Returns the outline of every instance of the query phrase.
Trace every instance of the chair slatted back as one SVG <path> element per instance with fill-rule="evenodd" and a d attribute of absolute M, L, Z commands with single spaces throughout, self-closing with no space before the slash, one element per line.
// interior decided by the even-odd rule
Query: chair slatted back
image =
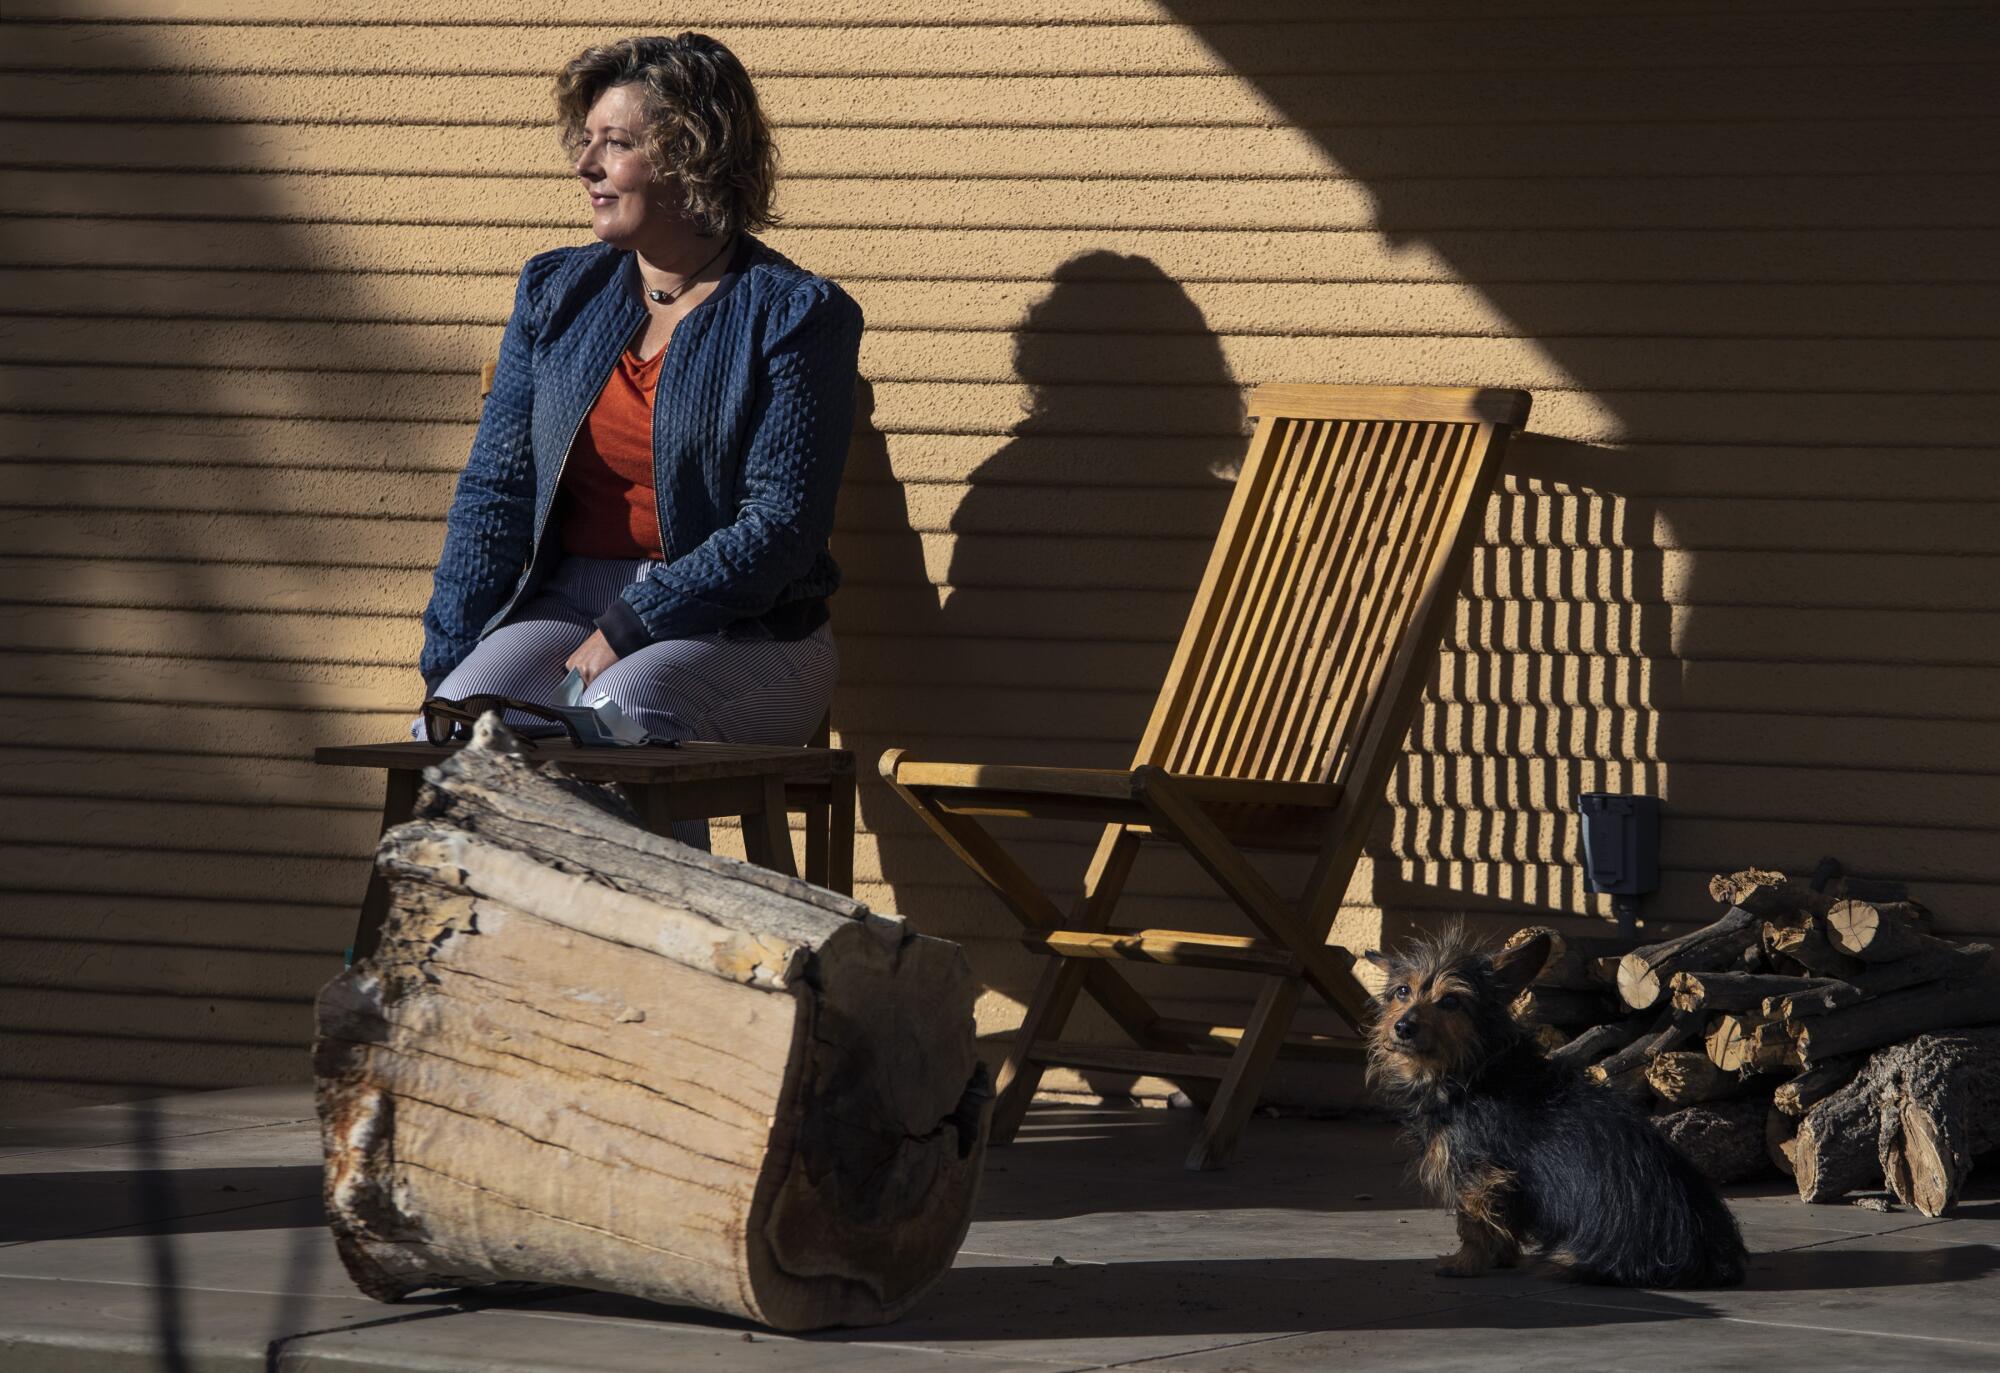
<path fill-rule="evenodd" d="M 1355 785 L 1370 771 L 1369 754 L 1398 746 L 1416 693 L 1427 670 L 1504 445 L 1505 433 L 1525 419 L 1528 398 L 1520 392 L 1411 387 L 1266 386 L 1251 397 L 1257 428 L 1203 583 L 1135 762 L 1195 775 Z"/>

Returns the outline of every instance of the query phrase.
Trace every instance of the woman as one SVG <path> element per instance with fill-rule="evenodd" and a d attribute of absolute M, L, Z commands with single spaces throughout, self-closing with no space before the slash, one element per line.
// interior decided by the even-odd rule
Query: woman
<path fill-rule="evenodd" d="M 628 39 L 582 52 L 556 78 L 557 113 L 600 243 L 539 254 L 525 265 L 469 460 L 458 484 L 427 612 L 421 670 L 429 693 L 455 699 L 486 692 L 552 705 L 570 669 L 656 737 L 802 744 L 826 711 L 838 665 L 825 603 L 840 578 L 827 546 L 852 418 L 862 312 L 835 284 L 800 269 L 750 235 L 771 223 L 776 152 L 746 72 L 726 47 L 700 34 Z"/>

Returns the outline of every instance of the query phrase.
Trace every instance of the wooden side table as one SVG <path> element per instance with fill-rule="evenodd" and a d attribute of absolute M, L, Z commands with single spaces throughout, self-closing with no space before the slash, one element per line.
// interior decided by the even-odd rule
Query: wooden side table
<path fill-rule="evenodd" d="M 787 817 L 793 811 L 806 816 L 806 880 L 851 896 L 855 813 L 855 767 L 852 753 L 843 749 L 687 741 L 674 748 L 581 748 L 565 740 L 537 740 L 530 758 L 580 780 L 618 783 L 630 796 L 649 830 L 664 835 L 674 821 L 740 816 L 748 860 L 778 872 L 796 876 Z M 422 770 L 441 761 L 460 745 L 394 742 L 382 744 L 319 748 L 312 757 L 315 764 L 383 769 L 387 776 L 381 830 L 412 818 Z M 390 903 L 387 882 L 372 869 L 356 927 L 352 956 L 357 960 L 373 951 Z"/>

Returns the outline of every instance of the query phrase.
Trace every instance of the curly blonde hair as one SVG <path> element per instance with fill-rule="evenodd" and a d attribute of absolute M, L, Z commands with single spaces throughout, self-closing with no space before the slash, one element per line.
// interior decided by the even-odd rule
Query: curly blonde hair
<path fill-rule="evenodd" d="M 679 184 L 687 212 L 708 236 L 760 231 L 780 221 L 773 207 L 777 169 L 777 149 L 747 72 L 735 55 L 721 43 L 701 33 L 685 32 L 673 37 L 643 35 L 585 49 L 558 72 L 553 89 L 560 135 L 565 151 L 572 154 L 585 141 L 584 124 L 589 111 L 606 89 L 629 84 L 639 89 L 646 128 L 638 134 L 643 152 L 656 177 Z"/>

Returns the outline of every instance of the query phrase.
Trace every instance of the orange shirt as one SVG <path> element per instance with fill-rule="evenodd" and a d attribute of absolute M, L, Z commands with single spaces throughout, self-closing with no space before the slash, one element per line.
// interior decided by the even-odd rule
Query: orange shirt
<path fill-rule="evenodd" d="M 662 543 L 655 500 L 652 442 L 653 402 L 665 348 L 643 362 L 628 349 L 621 353 L 617 365 L 579 431 L 563 471 L 559 494 L 560 544 L 566 554 L 597 558 L 662 558 Z"/>

